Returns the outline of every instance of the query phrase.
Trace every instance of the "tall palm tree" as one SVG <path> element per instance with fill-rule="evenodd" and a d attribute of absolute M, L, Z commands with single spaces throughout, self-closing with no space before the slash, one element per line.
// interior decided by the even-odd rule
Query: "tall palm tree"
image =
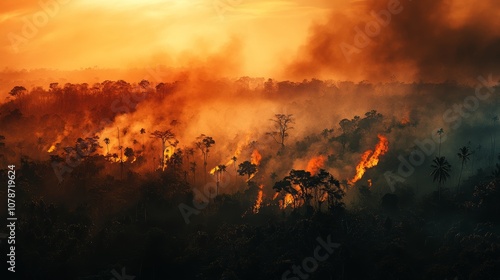
<path fill-rule="evenodd" d="M 105 138 L 104 141 L 105 145 L 106 143 L 107 151 L 107 155 L 109 155 L 109 149 L 110 139 L 109 138 Z"/>
<path fill-rule="evenodd" d="M 188 170 L 190 165 L 191 160 L 190 162 L 191 157 L 195 156 L 194 155 L 194 149 L 192 148 L 187 148 L 183 149 L 185 150 L 186 161 L 184 162 L 186 162 L 188 166 Z"/>
<path fill-rule="evenodd" d="M 190 165 L 190 171 L 192 172 L 193 176 L 193 184 L 197 183 L 196 182 L 196 162 L 191 162 L 189 163 Z"/>
<path fill-rule="evenodd" d="M 462 175 L 463 169 L 465 164 L 469 161 L 471 154 L 470 148 L 466 146 L 464 146 L 459 149 L 459 153 L 457 153 L 458 156 L 461 161 L 461 169 L 457 186 L 457 190 L 458 192 L 460 191 L 459 189 Z"/>
<path fill-rule="evenodd" d="M 212 137 L 202 134 L 196 138 L 195 146 L 201 151 L 203 157 L 204 169 L 204 180 L 206 184 L 207 178 L 206 180 L 207 169 L 206 171 L 208 157 L 209 155 L 210 149 L 215 143 L 215 139 L 214 141 Z"/>
<path fill-rule="evenodd" d="M 218 195 L 219 184 L 222 178 L 222 177 L 223 172 L 226 172 L 226 165 L 222 164 L 221 164 L 217 166 L 216 175 L 217 179 L 216 177 L 216 195 Z"/>
<path fill-rule="evenodd" d="M 233 166 L 236 171 L 236 164 L 237 158 L 238 157 L 234 156 L 230 159 L 233 161 Z"/>
<path fill-rule="evenodd" d="M 151 137 L 155 138 L 160 139 L 162 144 L 162 148 L 160 162 L 162 169 L 162 171 L 164 171 L 166 167 L 166 154 L 167 148 L 175 149 L 179 141 L 175 138 L 175 134 L 170 130 L 172 129 L 168 129 L 164 131 L 159 131 L 157 130 L 152 133 L 151 132 Z M 167 147 L 167 143 L 168 143 L 168 147 Z"/>
<path fill-rule="evenodd" d="M 491 161 L 490 165 L 494 166 L 495 162 L 494 156 L 495 152 L 496 145 L 495 140 L 495 135 L 496 129 L 495 131 L 495 126 L 499 119 L 498 116 L 494 116 L 492 119 L 493 131 L 492 129 L 491 138 Z"/>
<path fill-rule="evenodd" d="M 451 166 L 444 156 L 442 157 L 437 157 L 433 160 L 433 164 L 431 165 L 432 169 L 431 176 L 433 176 L 433 180 L 434 182 L 438 181 L 438 197 L 440 201 L 441 193 L 441 186 L 450 176 Z"/>
<path fill-rule="evenodd" d="M 444 133 L 444 132 L 443 128 L 440 128 L 437 132 L 437 133 L 439 136 L 439 144 L 438 153 L 438 157 L 440 157 L 440 152 L 442 136 Z"/>

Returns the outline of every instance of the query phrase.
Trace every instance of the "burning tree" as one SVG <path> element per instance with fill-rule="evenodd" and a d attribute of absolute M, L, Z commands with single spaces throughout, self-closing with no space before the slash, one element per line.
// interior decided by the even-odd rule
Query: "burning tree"
<path fill-rule="evenodd" d="M 284 192 L 292 196 L 294 207 L 298 207 L 298 201 L 302 200 L 306 206 L 312 206 L 310 202 L 314 198 L 316 202 L 316 209 L 320 209 L 322 203 L 327 199 L 328 203 L 330 209 L 341 207 L 343 204 L 341 201 L 345 194 L 345 190 L 340 186 L 340 182 L 333 177 L 327 170 L 320 169 L 316 175 L 311 175 L 310 171 L 292 169 L 289 174 L 282 180 L 275 183 L 273 187 L 277 192 Z"/>
<path fill-rule="evenodd" d="M 339 181 L 337 180 L 328 172 L 326 170 L 320 169 L 317 175 L 313 177 L 314 184 L 319 188 L 319 196 L 315 197 L 318 203 L 318 210 L 321 206 L 321 203 L 325 201 L 321 199 L 326 195 L 329 209 L 332 210 L 344 206 L 342 200 L 345 195 L 345 190 L 341 186 Z M 318 192 L 315 193 L 318 195 Z"/>
<path fill-rule="evenodd" d="M 292 185 L 290 181 L 285 177 L 286 178 L 280 181 L 279 181 L 274 184 L 273 188 L 277 193 L 281 193 L 283 192 L 291 196 L 293 200 L 292 202 L 295 209 L 296 205 L 297 207 L 296 202 L 299 198 L 299 192 Z M 285 202 L 284 200 L 284 207 L 286 207 Z"/>
<path fill-rule="evenodd" d="M 299 187 L 300 189 L 300 194 L 305 204 L 309 205 L 310 199 L 311 201 L 312 196 L 309 190 L 313 187 L 314 187 L 313 181 L 310 172 L 303 170 L 294 170 L 292 169 L 289 174 L 289 176 L 285 177 L 285 180 L 289 180 L 292 184 Z"/>
<path fill-rule="evenodd" d="M 210 149 L 215 143 L 215 142 L 212 137 L 207 136 L 203 134 L 202 134 L 196 138 L 195 146 L 201 151 L 203 157 L 204 169 L 204 178 L 206 184 L 206 178 L 207 172 L 206 168 Z"/>
<path fill-rule="evenodd" d="M 98 136 L 94 136 L 92 137 L 86 137 L 85 139 L 81 138 L 78 138 L 75 145 L 75 149 L 81 157 L 86 157 L 97 150 L 98 147 L 100 147 L 98 142 L 99 138 Z"/>
<path fill-rule="evenodd" d="M 285 145 L 285 141 L 288 136 L 289 136 L 288 131 L 293 128 L 291 125 L 296 122 L 295 121 L 292 114 L 284 115 L 286 114 L 275 114 L 275 116 L 273 119 L 269 119 L 274 123 L 274 130 L 270 132 L 267 132 L 266 135 L 270 135 L 277 143 L 281 145 L 281 149 L 284 149 Z"/>
<path fill-rule="evenodd" d="M 131 159 L 135 154 L 132 148 L 128 147 L 126 147 L 124 151 L 124 155 L 127 157 L 127 161 L 131 161 Z"/>
<path fill-rule="evenodd" d="M 257 165 L 252 163 L 249 161 L 245 161 L 241 163 L 237 166 L 239 167 L 237 171 L 240 176 L 248 175 L 248 180 L 250 180 L 251 176 L 257 172 Z"/>
<path fill-rule="evenodd" d="M 166 143 L 170 144 L 168 145 L 175 148 L 179 141 L 175 138 L 175 134 L 169 129 L 168 129 L 164 131 L 159 131 L 157 130 L 152 133 L 151 132 L 151 137 L 160 139 L 162 143 L 162 148 L 160 160 L 160 165 L 162 166 L 162 170 L 164 170 L 166 166 L 165 153 L 165 152 L 167 148 Z"/>
<path fill-rule="evenodd" d="M 377 166 L 380 158 L 382 156 L 389 150 L 389 143 L 386 137 L 380 134 L 378 135 L 379 141 L 374 150 L 368 150 L 363 153 L 361 157 L 361 161 L 359 163 L 356 167 L 356 174 L 353 179 L 349 180 L 348 183 L 352 185 L 358 181 L 362 178 L 367 169 Z"/>

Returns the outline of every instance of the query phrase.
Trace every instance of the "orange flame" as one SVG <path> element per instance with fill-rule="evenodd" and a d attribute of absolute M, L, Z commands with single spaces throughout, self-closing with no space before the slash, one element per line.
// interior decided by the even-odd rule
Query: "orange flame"
<path fill-rule="evenodd" d="M 370 179 L 367 180 L 368 184 L 368 187 L 371 188 L 372 186 L 372 180 Z"/>
<path fill-rule="evenodd" d="M 261 160 L 262 160 L 262 156 L 261 155 L 258 151 L 257 149 L 254 149 L 251 156 L 251 163 L 257 165 L 257 166 L 259 165 Z"/>
<path fill-rule="evenodd" d="M 369 150 L 365 151 L 362 156 L 360 162 L 356 168 L 356 174 L 353 179 L 349 180 L 349 184 L 353 184 L 362 178 L 362 177 L 366 171 L 366 169 L 371 168 L 377 165 L 379 161 L 379 157 L 385 154 L 388 150 L 388 141 L 385 136 L 378 134 L 379 141 L 375 148 L 375 151 Z"/>
<path fill-rule="evenodd" d="M 251 136 L 247 135 L 245 140 L 238 143 L 237 148 L 233 156 L 229 159 L 227 161 L 225 164 L 225 166 L 230 166 L 234 163 L 233 158 L 234 157 L 238 158 L 240 155 L 243 149 L 248 143 L 250 141 L 250 137 Z M 210 174 L 213 175 L 219 170 L 218 166 L 217 166 L 212 169 L 211 168 Z"/>
<path fill-rule="evenodd" d="M 53 152 L 56 148 L 56 147 L 57 146 L 53 145 L 46 151 L 49 153 Z"/>
<path fill-rule="evenodd" d="M 276 192 L 273 196 L 272 200 L 274 200 L 279 196 L 279 192 Z"/>
<path fill-rule="evenodd" d="M 253 211 L 254 213 L 258 213 L 262 203 L 263 199 L 263 187 L 265 187 L 261 184 L 258 191 L 257 197 Z"/>
<path fill-rule="evenodd" d="M 306 171 L 310 172 L 312 176 L 313 175 L 316 175 L 320 169 L 324 166 L 324 163 L 326 159 L 324 156 L 320 155 L 321 156 L 314 157 L 309 161 L 307 166 Z"/>
<path fill-rule="evenodd" d="M 219 169 L 219 167 L 218 166 L 214 167 L 214 168 L 210 170 L 209 174 L 212 175 L 214 175 L 216 171 L 217 172 Z"/>
<path fill-rule="evenodd" d="M 285 209 L 288 205 L 292 205 L 293 203 L 293 196 L 290 194 L 286 194 L 283 200 L 284 204 L 283 202 L 283 209 Z"/>

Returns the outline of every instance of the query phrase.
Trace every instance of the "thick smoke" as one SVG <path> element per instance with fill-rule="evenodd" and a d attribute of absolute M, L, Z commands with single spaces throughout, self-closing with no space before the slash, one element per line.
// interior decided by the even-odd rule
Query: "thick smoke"
<path fill-rule="evenodd" d="M 351 9 L 332 12 L 324 23 L 314 25 L 306 42 L 286 71 L 293 77 L 299 78 L 308 77 L 334 77 L 351 80 L 368 80 L 373 81 L 394 79 L 412 81 L 424 80 L 433 81 L 454 80 L 469 81 L 478 75 L 487 73 L 497 69 L 500 61 L 500 28 L 497 19 L 500 9 L 500 2 L 491 0 L 478 3 L 452 0 L 441 0 L 401 1 L 395 0 L 371 1 L 353 3 Z"/>

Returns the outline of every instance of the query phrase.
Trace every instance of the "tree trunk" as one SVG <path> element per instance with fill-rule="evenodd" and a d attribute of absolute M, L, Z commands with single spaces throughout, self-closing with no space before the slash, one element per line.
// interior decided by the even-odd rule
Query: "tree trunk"
<path fill-rule="evenodd" d="M 460 191 L 460 184 L 463 170 L 464 164 L 463 160 L 462 162 L 461 169 L 459 176 L 459 178 L 457 186 L 457 193 L 461 192 Z"/>

